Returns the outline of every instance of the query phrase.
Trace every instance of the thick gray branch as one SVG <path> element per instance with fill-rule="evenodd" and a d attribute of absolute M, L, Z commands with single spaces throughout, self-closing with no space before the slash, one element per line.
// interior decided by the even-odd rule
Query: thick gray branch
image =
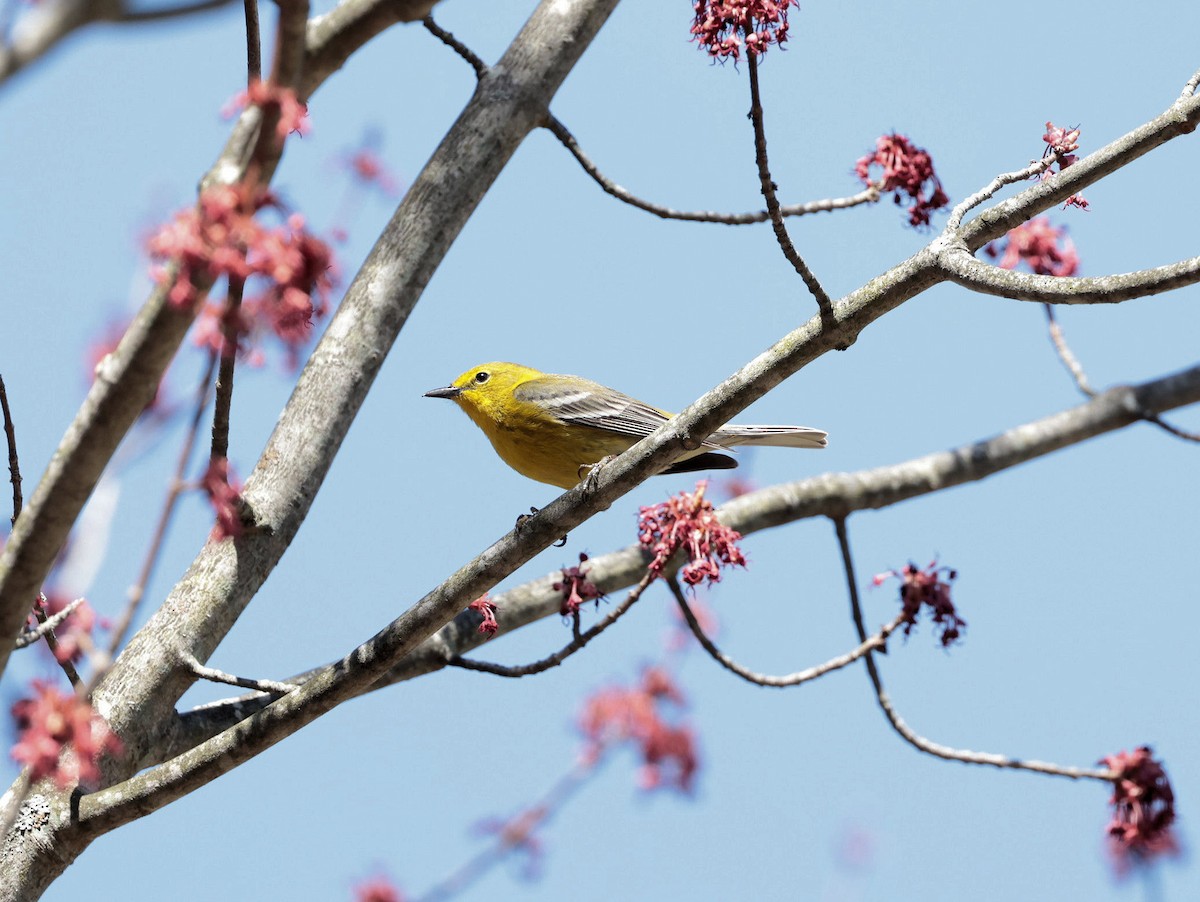
<path fill-rule="evenodd" d="M 1200 282 L 1200 256 L 1163 266 L 1135 272 L 1085 278 L 1027 274 L 1005 269 L 976 260 L 964 247 L 949 248 L 939 255 L 939 262 L 951 280 L 971 290 L 1018 300 L 1068 305 L 1109 304 L 1149 296 Z"/>
<path fill-rule="evenodd" d="M 173 722 L 175 702 L 195 677 L 182 663 L 187 653 L 204 662 L 283 554 L 301 524 L 348 429 L 386 355 L 428 281 L 473 210 L 526 135 L 544 118 L 550 99 L 615 6 L 616 0 L 545 0 L 500 61 L 481 82 L 475 94 L 419 176 L 359 272 L 302 375 L 243 493 L 259 527 L 240 539 L 207 545 L 149 624 L 138 633 L 95 692 L 94 704 L 126 744 L 126 756 L 111 764 L 105 778 L 111 783 L 136 771 L 164 725 Z M 171 793 L 129 794 L 121 804 L 96 808 L 80 822 L 53 821 L 46 837 L 9 837 L 5 878 L 10 896 L 35 897 L 95 835 L 159 806 L 231 768 L 339 702 L 336 681 L 309 683 L 303 710 L 284 712 L 282 723 L 233 744 L 243 752 L 213 760 L 175 784 Z M 403 631 L 402 642 L 414 645 L 450 619 L 427 606 L 419 620 Z M 356 654 L 341 676 L 373 669 L 377 678 L 391 663 L 384 658 Z"/>

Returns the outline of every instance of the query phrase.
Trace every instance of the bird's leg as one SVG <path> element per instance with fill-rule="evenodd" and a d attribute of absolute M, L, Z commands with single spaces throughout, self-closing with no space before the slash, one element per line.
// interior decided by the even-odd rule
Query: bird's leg
<path fill-rule="evenodd" d="M 577 472 L 583 483 L 582 490 L 585 494 L 590 493 L 596 489 L 601 469 L 607 464 L 616 458 L 617 455 L 607 455 L 597 462 L 593 464 L 584 464 L 579 467 Z"/>

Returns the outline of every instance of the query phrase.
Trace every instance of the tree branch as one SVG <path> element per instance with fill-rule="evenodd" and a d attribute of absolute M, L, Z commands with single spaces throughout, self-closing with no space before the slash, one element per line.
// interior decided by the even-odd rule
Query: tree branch
<path fill-rule="evenodd" d="M 550 114 L 543 126 L 558 139 L 603 191 L 621 201 L 663 219 L 731 225 L 741 225 L 761 223 L 771 220 L 771 211 L 765 210 L 736 214 L 711 211 L 679 211 L 641 199 L 605 176 L 581 148 L 576 139 L 563 123 Z M 871 186 L 856 194 L 845 197 L 820 200 L 799 204 L 777 206 L 781 217 L 797 216 L 849 208 L 879 201 L 879 188 Z"/>
<path fill-rule="evenodd" d="M 940 758 L 970 764 L 1028 771 L 1073 779 L 1090 779 L 1111 782 L 1113 777 L 1112 771 L 1068 767 L 1040 761 L 1015 759 L 1003 755 L 951 748 L 931 741 L 915 733 L 899 716 L 886 693 L 872 653 L 868 652 L 864 660 L 878 703 L 893 729 L 907 742 L 919 751 Z M 867 640 L 846 526 L 845 517 L 836 517 L 834 521 L 845 573 L 853 617 L 860 640 Z"/>
<path fill-rule="evenodd" d="M 903 615 L 899 615 L 872 636 L 863 638 L 859 646 L 822 664 L 786 675 L 768 675 L 751 671 L 721 651 L 704 632 L 690 607 L 676 578 L 672 576 L 668 580 L 668 585 L 693 635 L 709 655 L 723 667 L 750 683 L 767 687 L 784 688 L 803 684 L 845 667 L 874 651 L 886 652 L 887 639 L 904 621 Z"/>
<path fill-rule="evenodd" d="M 561 664 L 564 660 L 583 648 L 593 639 L 622 617 L 642 595 L 654 578 L 648 571 L 624 600 L 603 618 L 586 631 L 579 632 L 577 615 L 573 620 L 574 634 L 573 640 L 559 650 L 544 658 L 526 665 L 509 666 L 463 658 L 457 654 L 446 661 L 447 665 L 510 678 L 516 678 L 541 673 Z"/>
<path fill-rule="evenodd" d="M 308 97 L 360 47 L 394 24 L 418 22 L 428 15 L 439 0 L 343 0 L 327 14 L 314 17 L 307 25 L 307 57 L 304 73 L 302 96 Z"/>
<path fill-rule="evenodd" d="M 1014 227 L 1055 206 L 1170 140 L 1193 132 L 1200 123 L 1200 95 L 1184 95 L 1179 98 L 1161 115 L 1077 161 L 1065 170 L 988 209 L 962 227 L 953 238 L 947 233 L 934 245 L 954 241 L 972 253 L 989 242 L 1004 235 Z"/>
<path fill-rule="evenodd" d="M 751 100 L 750 116 L 753 127 L 755 143 L 755 154 L 761 188 L 777 241 L 785 257 L 792 265 L 816 301 L 822 318 L 826 319 L 832 317 L 832 301 L 811 270 L 797 252 L 791 240 L 782 217 L 774 183 L 769 169 L 763 112 L 759 91 L 757 55 L 752 49 L 747 55 Z"/>
<path fill-rule="evenodd" d="M 14 526 L 23 506 L 22 485 L 15 434 L 15 428 L 3 379 L 0 376 L 0 411 L 2 415 L 8 455 L 8 463 L 12 496 L 12 512 L 9 524 Z"/>
<path fill-rule="evenodd" d="M 977 292 L 1018 300 L 1067 305 L 1110 304 L 1150 296 L 1200 282 L 1200 256 L 1147 270 L 1096 277 L 1071 277 L 1028 274 L 1002 268 L 977 260 L 963 246 L 953 246 L 945 249 L 938 257 L 942 268 L 951 281 Z"/>
<path fill-rule="evenodd" d="M 133 772 L 158 738 L 159 728 L 173 718 L 173 705 L 193 677 L 180 663 L 185 652 L 204 662 L 257 590 L 295 534 L 389 348 L 451 242 L 525 135 L 543 119 L 548 101 L 613 8 L 616 0 L 548 0 L 537 10 L 498 66 L 488 75 L 409 192 L 349 290 L 301 376 L 256 469 L 248 480 L 243 496 L 267 529 L 237 540 L 209 544 L 151 622 L 137 634 L 96 692 L 97 705 L 126 744 L 127 757 L 114 765 L 108 779 Z M 501 570 L 521 562 L 494 549 L 410 611 L 330 674 L 315 678 L 283 700 L 288 706 L 269 709 L 205 749 L 195 750 L 182 770 L 143 775 L 131 796 L 89 796 L 77 825 L 59 825 L 72 833 L 72 846 L 174 799 L 258 753 L 373 682 L 407 652 L 498 579 Z M 521 530 L 523 560 L 560 537 L 526 526 Z M 314 438 L 313 411 L 320 411 L 321 427 Z M 44 868 L 62 867 L 46 859 Z"/>
<path fill-rule="evenodd" d="M 746 535 L 757 531 L 816 516 L 840 517 L 856 510 L 877 509 L 981 479 L 1046 454 L 1126 426 L 1141 419 L 1136 411 L 1163 411 L 1200 401 L 1200 370 L 1199 366 L 1160 379 L 1107 393 L 1086 404 L 1012 429 L 990 439 L 883 467 L 851 473 L 829 474 L 746 493 L 720 508 L 721 523 Z M 484 642 L 477 630 L 478 617 L 465 610 L 397 662 L 364 693 L 433 672 Z M 240 697 L 206 704 L 182 715 L 176 728 L 155 751 L 156 761 L 173 757 L 205 741 L 264 707 L 270 700 L 262 697 Z M 560 612 L 562 593 L 553 586 L 562 579 L 560 570 L 493 597 L 504 613 L 502 630 L 506 633 Z M 639 544 L 589 560 L 587 577 L 602 593 L 611 594 L 635 583 L 644 575 L 648 557 Z M 289 678 L 288 683 L 300 683 L 337 666 L 336 662 Z"/>
<path fill-rule="evenodd" d="M 481 79 L 486 75 L 488 68 L 487 64 L 467 46 L 456 38 L 452 33 L 442 28 L 436 23 L 431 15 L 427 15 L 422 20 L 422 24 L 428 31 L 456 53 L 471 66 L 476 75 L 477 79 Z"/>

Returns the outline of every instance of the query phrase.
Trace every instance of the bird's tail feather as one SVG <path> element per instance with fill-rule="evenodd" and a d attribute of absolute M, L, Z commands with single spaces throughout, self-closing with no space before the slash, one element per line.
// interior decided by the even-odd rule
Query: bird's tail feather
<path fill-rule="evenodd" d="M 827 432 L 818 429 L 796 426 L 730 424 L 720 429 L 708 439 L 712 443 L 721 446 L 729 446 L 741 444 L 801 448 L 824 448 L 827 444 Z"/>

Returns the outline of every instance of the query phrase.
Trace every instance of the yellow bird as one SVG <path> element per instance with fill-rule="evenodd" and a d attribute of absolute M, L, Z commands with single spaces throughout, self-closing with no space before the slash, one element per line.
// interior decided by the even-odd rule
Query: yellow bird
<path fill-rule="evenodd" d="M 468 369 L 449 386 L 428 391 L 424 396 L 454 400 L 486 435 L 499 456 L 512 468 L 530 479 L 567 489 L 573 487 L 606 457 L 621 453 L 668 421 L 673 415 L 596 382 L 573 375 L 548 374 L 514 363 L 492 362 Z M 728 424 L 710 435 L 698 450 L 686 452 L 661 473 L 678 473 L 737 467 L 737 460 L 719 452 L 737 445 L 764 445 L 801 448 L 824 448 L 828 433 L 807 427 Z"/>

